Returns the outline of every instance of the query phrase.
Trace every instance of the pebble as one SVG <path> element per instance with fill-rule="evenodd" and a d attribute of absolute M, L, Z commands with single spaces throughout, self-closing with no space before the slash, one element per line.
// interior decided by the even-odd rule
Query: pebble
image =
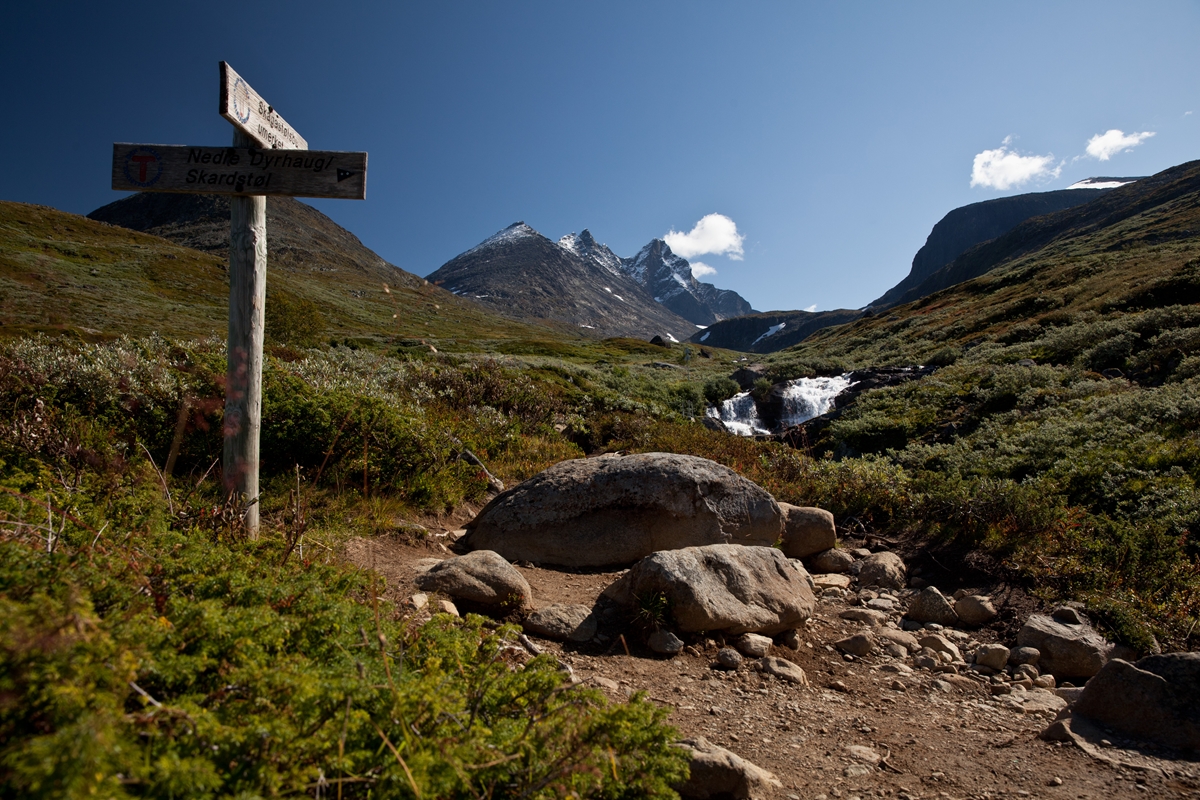
<path fill-rule="evenodd" d="M 718 652 L 716 658 L 717 666 L 722 669 L 735 670 L 741 665 L 743 658 L 741 654 L 735 649 L 728 647 L 723 647 Z"/>
<path fill-rule="evenodd" d="M 844 693 L 849 693 L 849 689 L 845 683 L 841 681 L 835 681 L 828 685 L 830 689 Z"/>
<path fill-rule="evenodd" d="M 874 645 L 873 638 L 868 634 L 864 633 L 854 635 L 840 640 L 834 643 L 835 647 L 846 653 L 857 656 L 864 656 L 870 653 Z"/>
<path fill-rule="evenodd" d="M 901 680 L 895 679 L 889 684 L 889 688 L 895 691 L 902 692 L 907 692 L 907 687 Z"/>

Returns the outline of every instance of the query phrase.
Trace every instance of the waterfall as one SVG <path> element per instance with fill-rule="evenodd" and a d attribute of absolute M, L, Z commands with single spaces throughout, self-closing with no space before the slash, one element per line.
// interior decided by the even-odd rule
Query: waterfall
<path fill-rule="evenodd" d="M 849 387 L 851 382 L 848 373 L 839 376 L 816 378 L 804 378 L 788 382 L 783 394 L 784 409 L 781 421 L 781 428 L 785 429 L 826 413 L 833 408 L 833 402 L 837 395 Z"/>
<path fill-rule="evenodd" d="M 833 377 L 803 378 L 790 381 L 782 386 L 781 395 L 783 407 L 780 422 L 780 430 L 799 424 L 831 410 L 835 397 L 851 385 L 849 374 Z M 721 420 L 730 431 L 743 436 L 772 433 L 759 415 L 757 405 L 748 391 L 724 401 L 720 407 L 710 407 L 707 412 L 708 416 Z"/>
<path fill-rule="evenodd" d="M 756 404 L 749 392 L 743 392 L 723 402 L 720 407 L 709 407 L 707 412 L 708 416 L 720 419 L 730 431 L 742 436 L 750 436 L 770 433 L 763 426 L 758 416 Z"/>

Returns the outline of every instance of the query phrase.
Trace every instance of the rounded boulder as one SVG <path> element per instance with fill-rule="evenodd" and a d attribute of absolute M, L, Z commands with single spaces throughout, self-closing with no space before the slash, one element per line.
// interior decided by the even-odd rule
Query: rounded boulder
<path fill-rule="evenodd" d="M 728 468 L 704 458 L 666 453 L 645 453 L 563 461 L 495 497 L 469 524 L 460 544 L 472 550 L 494 550 L 509 559 L 580 568 L 625 566 L 655 552 L 715 544 L 772 546 L 781 538 L 783 513 L 771 494 Z"/>

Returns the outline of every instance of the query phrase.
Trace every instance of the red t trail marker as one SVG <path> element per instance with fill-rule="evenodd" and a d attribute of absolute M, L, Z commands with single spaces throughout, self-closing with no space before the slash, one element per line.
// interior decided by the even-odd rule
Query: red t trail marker
<path fill-rule="evenodd" d="M 113 190 L 231 194 L 230 281 L 223 471 L 225 491 L 245 505 L 245 530 L 252 539 L 259 535 L 259 481 L 263 344 L 267 253 L 266 230 L 266 195 L 365 199 L 367 153 L 308 150 L 308 143 L 239 75 L 223 60 L 220 64 L 220 114 L 234 126 L 232 147 L 198 147 L 117 143 L 113 147 L 112 182 Z"/>

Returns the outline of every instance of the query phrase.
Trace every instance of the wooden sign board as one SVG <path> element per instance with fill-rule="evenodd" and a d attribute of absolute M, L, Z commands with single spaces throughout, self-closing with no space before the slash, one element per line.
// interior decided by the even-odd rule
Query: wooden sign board
<path fill-rule="evenodd" d="M 249 137 L 263 147 L 274 149 L 284 149 L 303 150 L 308 149 L 308 144 L 253 88 L 223 60 L 220 64 L 220 114 Z"/>
<path fill-rule="evenodd" d="M 147 144 L 115 143 L 113 147 L 112 189 L 126 191 L 224 194 L 259 196 L 273 195 L 347 199 L 365 199 L 367 152 L 262 149 L 238 147 L 197 147 Z"/>

